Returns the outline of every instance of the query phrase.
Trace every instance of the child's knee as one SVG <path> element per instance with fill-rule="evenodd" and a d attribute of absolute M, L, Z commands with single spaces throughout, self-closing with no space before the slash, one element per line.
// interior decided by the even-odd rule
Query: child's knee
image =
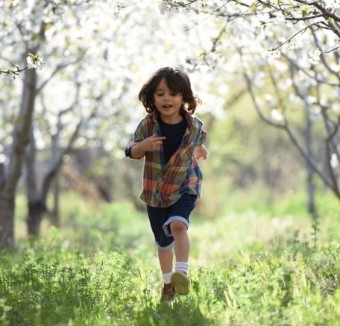
<path fill-rule="evenodd" d="M 175 221 L 170 224 L 171 233 L 172 231 L 173 235 L 175 233 L 183 232 L 187 230 L 187 229 L 186 225 L 182 222 L 178 221 Z"/>

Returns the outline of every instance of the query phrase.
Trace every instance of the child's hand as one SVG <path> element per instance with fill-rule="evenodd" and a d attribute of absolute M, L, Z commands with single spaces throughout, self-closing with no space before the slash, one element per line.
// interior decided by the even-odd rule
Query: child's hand
<path fill-rule="evenodd" d="M 199 145 L 201 146 L 196 146 L 194 150 L 194 154 L 196 159 L 198 159 L 202 158 L 203 160 L 207 159 L 207 155 L 208 153 L 206 147 L 203 145 Z"/>
<path fill-rule="evenodd" d="M 166 137 L 158 137 L 154 134 L 150 137 L 146 138 L 141 142 L 138 145 L 142 151 L 147 152 L 152 151 L 159 150 L 161 145 L 162 145 L 164 139 L 165 141 Z"/>

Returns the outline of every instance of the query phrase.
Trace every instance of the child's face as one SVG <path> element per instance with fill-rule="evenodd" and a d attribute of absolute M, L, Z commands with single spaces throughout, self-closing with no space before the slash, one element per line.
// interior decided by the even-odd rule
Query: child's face
<path fill-rule="evenodd" d="M 182 93 L 175 93 L 168 88 L 164 79 L 162 79 L 157 87 L 155 92 L 153 96 L 155 105 L 160 114 L 162 120 L 167 123 L 177 123 L 182 119 L 180 113 L 180 109 L 183 103 Z"/>

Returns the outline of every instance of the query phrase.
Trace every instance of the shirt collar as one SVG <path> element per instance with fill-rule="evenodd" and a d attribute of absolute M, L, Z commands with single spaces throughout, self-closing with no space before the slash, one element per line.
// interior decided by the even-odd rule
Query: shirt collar
<path fill-rule="evenodd" d="M 190 131 L 192 128 L 194 123 L 193 120 L 192 116 L 187 112 L 189 111 L 184 110 L 184 118 L 186 119 L 188 128 Z M 149 114 L 149 118 L 153 120 L 154 122 L 154 123 L 158 124 L 159 111 L 155 110 Z"/>

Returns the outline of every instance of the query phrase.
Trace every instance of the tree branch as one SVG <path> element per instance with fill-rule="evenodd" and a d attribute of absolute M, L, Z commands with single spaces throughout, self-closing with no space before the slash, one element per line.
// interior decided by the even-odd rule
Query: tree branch
<path fill-rule="evenodd" d="M 294 36 L 292 36 L 284 42 L 279 45 L 275 48 L 270 49 L 270 51 L 275 51 L 284 45 L 288 43 L 298 35 L 305 32 L 305 31 L 313 26 L 318 24 L 318 22 L 314 23 L 313 23 L 303 28 L 297 32 L 292 35 Z"/>
<path fill-rule="evenodd" d="M 263 121 L 272 126 L 281 129 L 285 130 L 289 137 L 291 141 L 301 155 L 308 163 L 318 175 L 322 178 L 329 188 L 333 190 L 337 194 L 332 181 L 318 166 L 318 165 L 314 158 L 310 156 L 306 150 L 300 143 L 292 130 L 289 126 L 286 119 L 284 124 L 279 124 L 275 123 L 266 117 L 261 110 L 257 100 L 253 89 L 251 79 L 244 69 L 243 75 L 247 85 L 247 88 L 251 96 L 254 106 L 260 117 Z M 242 57 L 242 53 L 240 49 L 237 49 L 241 57 Z"/>
<path fill-rule="evenodd" d="M 77 91 L 73 102 L 70 106 L 65 109 L 60 111 L 58 115 L 58 120 L 57 124 L 58 124 L 56 133 L 53 138 L 51 164 L 45 176 L 43 181 L 42 192 L 42 202 L 45 203 L 48 194 L 49 188 L 55 176 L 60 168 L 62 164 L 64 155 L 71 151 L 72 146 L 78 135 L 84 119 L 82 117 L 79 121 L 65 149 L 58 155 L 58 151 L 59 135 L 62 128 L 61 124 L 61 120 L 62 116 L 71 110 L 79 103 L 80 91 L 81 85 L 77 82 Z"/>
<path fill-rule="evenodd" d="M 301 99 L 304 104 L 308 119 L 311 120 L 309 116 L 311 111 L 311 105 L 307 100 L 305 94 L 302 93 L 295 80 L 293 66 L 290 65 L 290 75 L 294 89 L 299 98 Z M 307 163 L 310 164 L 312 167 L 322 179 L 326 182 L 325 178 L 326 174 L 322 172 L 322 170 L 317 167 L 317 169 L 315 168 L 316 166 L 316 161 L 311 152 L 307 150 L 306 149 L 306 154 L 308 158 L 307 160 L 306 158 Z M 329 180 L 329 182 L 333 181 L 333 183 L 331 183 L 332 188 L 338 196 L 338 192 L 337 188 L 336 183 L 334 183 L 335 180 L 332 168 L 329 163 L 328 167 L 328 171 L 330 176 L 331 176 L 331 180 Z M 315 166 L 311 165 L 311 160 L 315 162 Z M 330 157 L 329 157 L 326 152 L 326 159 L 327 157 L 330 162 Z M 308 89 L 308 93 L 312 92 Z"/>
<path fill-rule="evenodd" d="M 308 2 L 304 0 L 294 0 L 302 4 L 308 5 L 309 6 L 313 6 L 319 10 L 323 15 L 324 17 L 331 18 L 338 22 L 340 22 L 340 17 L 335 14 L 334 14 L 330 11 L 329 11 L 325 8 L 317 1 L 312 2 Z"/>
<path fill-rule="evenodd" d="M 83 59 L 86 53 L 86 51 L 84 51 L 81 55 L 74 60 L 66 63 L 62 63 L 58 65 L 48 78 L 37 88 L 37 93 L 38 95 L 41 91 L 56 74 L 61 70 L 65 68 L 70 65 L 78 63 Z"/>
<path fill-rule="evenodd" d="M 322 62 L 328 71 L 335 76 L 338 80 L 338 86 L 340 86 L 340 77 L 339 73 L 332 68 L 328 63 L 325 56 L 323 51 L 321 51 L 320 56 Z M 320 49 L 321 49 L 321 45 L 313 28 L 311 28 L 311 32 L 315 42 L 316 46 Z"/>
<path fill-rule="evenodd" d="M 84 119 L 82 118 L 81 118 L 78 123 L 66 147 L 60 154 L 58 158 L 50 167 L 44 178 L 42 189 L 42 198 L 44 203 L 46 202 L 48 191 L 51 184 L 56 174 L 62 165 L 64 156 L 71 151 L 73 144 L 77 137 L 81 128 Z"/>
<path fill-rule="evenodd" d="M 323 14 L 319 14 L 317 15 L 302 17 L 286 17 L 285 20 L 290 21 L 305 21 L 317 18 L 323 17 Z"/>
<path fill-rule="evenodd" d="M 284 129 L 287 122 L 286 123 L 286 120 L 284 124 L 279 124 L 274 122 L 266 117 L 263 113 L 257 100 L 252 86 L 252 82 L 250 78 L 246 72 L 243 72 L 243 76 L 246 82 L 247 89 L 251 97 L 256 110 L 262 120 L 268 124 L 276 128 L 283 129 Z"/>
<path fill-rule="evenodd" d="M 319 78 L 316 74 L 312 75 L 310 71 L 301 67 L 296 61 L 288 57 L 286 54 L 282 53 L 282 57 L 286 59 L 289 64 L 305 75 L 309 78 L 314 80 L 317 84 L 321 84 L 326 85 L 333 87 L 338 87 L 339 85 L 338 83 L 334 83 L 327 81 L 329 80 Z"/>

